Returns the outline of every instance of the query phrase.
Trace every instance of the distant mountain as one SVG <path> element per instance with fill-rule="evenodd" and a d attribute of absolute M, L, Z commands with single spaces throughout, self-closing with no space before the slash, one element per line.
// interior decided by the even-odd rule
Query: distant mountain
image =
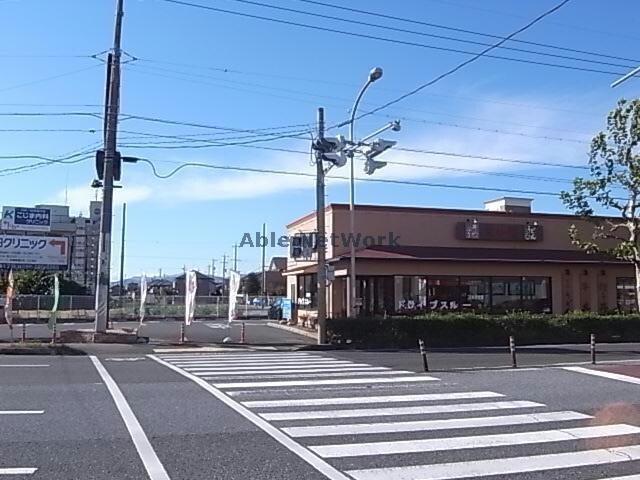
<path fill-rule="evenodd" d="M 162 277 L 154 276 L 153 277 L 149 276 L 147 278 L 148 282 L 162 278 L 163 280 L 167 280 L 171 282 L 175 281 L 176 278 L 183 274 L 174 274 L 172 275 L 163 275 Z M 131 283 L 140 284 L 141 276 L 132 276 L 134 277 L 124 278 L 124 285 L 126 286 Z M 115 281 L 112 281 L 111 284 L 113 287 L 119 285 L 119 280 Z M 214 277 L 216 281 L 222 283 L 222 277 L 216 276 Z"/>

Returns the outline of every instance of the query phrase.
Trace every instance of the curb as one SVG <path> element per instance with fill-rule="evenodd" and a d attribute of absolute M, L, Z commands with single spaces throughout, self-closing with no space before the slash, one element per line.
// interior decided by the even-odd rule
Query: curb
<path fill-rule="evenodd" d="M 7 346 L 0 346 L 0 355 L 72 355 L 83 356 L 88 354 L 83 351 L 64 344 L 44 345 L 40 344 L 26 345 L 15 345 L 11 344 Z"/>

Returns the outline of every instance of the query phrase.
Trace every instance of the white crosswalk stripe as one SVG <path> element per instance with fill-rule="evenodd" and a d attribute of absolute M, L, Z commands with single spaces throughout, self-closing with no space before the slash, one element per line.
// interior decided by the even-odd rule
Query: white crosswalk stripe
<path fill-rule="evenodd" d="M 30 475 L 35 473 L 38 469 L 36 468 L 19 468 L 13 467 L 6 468 L 0 467 L 0 475 Z"/>
<path fill-rule="evenodd" d="M 331 470 L 334 478 L 352 478 L 356 480 L 447 480 L 501 476 L 505 478 L 518 474 L 538 474 L 550 479 L 601 480 L 640 480 L 640 452 L 640 426 L 624 423 L 606 424 L 588 414 L 569 410 L 551 411 L 543 403 L 522 399 L 512 399 L 499 392 L 464 390 L 460 385 L 446 384 L 434 377 L 346 360 L 312 352 L 246 353 L 159 356 L 185 375 L 214 389 L 216 394 L 251 414 L 254 423 L 294 451 L 291 442 L 300 447 L 299 456 L 319 470 Z M 602 465 L 626 464 L 630 470 L 606 478 L 602 477 Z M 278 439 L 273 431 L 280 432 L 288 440 Z"/>

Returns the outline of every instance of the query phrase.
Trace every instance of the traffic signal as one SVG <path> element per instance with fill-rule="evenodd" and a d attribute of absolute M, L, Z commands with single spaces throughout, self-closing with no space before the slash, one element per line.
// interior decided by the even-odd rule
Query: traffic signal
<path fill-rule="evenodd" d="M 99 180 L 104 180 L 104 168 L 105 154 L 104 149 L 98 149 L 96 152 L 96 156 L 95 163 L 97 176 Z M 117 181 L 121 181 L 121 174 L 122 170 L 121 166 L 122 162 L 120 153 L 116 152 L 113 162 L 113 180 Z"/>
<path fill-rule="evenodd" d="M 325 137 L 317 144 L 316 148 L 322 152 L 322 159 L 331 163 L 338 168 L 346 165 L 348 158 L 344 151 L 346 144 L 345 138 L 341 135 L 335 137 Z"/>

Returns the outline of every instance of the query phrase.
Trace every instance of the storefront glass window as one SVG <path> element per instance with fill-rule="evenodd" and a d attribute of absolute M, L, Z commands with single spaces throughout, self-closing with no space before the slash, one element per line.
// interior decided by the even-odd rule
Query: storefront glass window
<path fill-rule="evenodd" d="M 460 277 L 461 307 L 463 311 L 476 312 L 480 313 L 485 312 L 489 312 L 491 307 L 490 286 L 490 277 Z"/>
<path fill-rule="evenodd" d="M 356 296 L 361 299 L 362 303 L 360 310 L 361 314 L 378 314 L 391 313 L 395 312 L 394 299 L 394 277 L 386 276 L 373 276 L 369 277 L 359 277 L 356 286 Z"/>
<path fill-rule="evenodd" d="M 395 310 L 398 312 L 415 312 L 424 311 L 427 306 L 427 282 L 426 277 L 414 276 L 396 276 L 394 279 L 394 298 Z"/>
<path fill-rule="evenodd" d="M 492 312 L 495 313 L 508 313 L 506 312 L 521 310 L 521 297 L 522 277 L 494 277 L 492 280 Z"/>
<path fill-rule="evenodd" d="M 523 277 L 522 282 L 522 310 L 539 313 L 551 313 L 552 308 L 551 303 L 550 279 L 545 277 Z"/>
<path fill-rule="evenodd" d="M 616 290 L 617 306 L 619 311 L 628 313 L 636 311 L 636 303 L 635 280 L 631 277 L 618 277 L 616 280 Z"/>
<path fill-rule="evenodd" d="M 460 294 L 459 277 L 451 276 L 443 277 L 428 277 L 428 307 L 430 311 L 437 312 L 458 311 L 460 308 Z"/>
<path fill-rule="evenodd" d="M 312 309 L 317 308 L 317 277 L 315 273 L 313 274 L 305 274 L 297 276 L 298 293 L 296 302 L 299 309 Z"/>

